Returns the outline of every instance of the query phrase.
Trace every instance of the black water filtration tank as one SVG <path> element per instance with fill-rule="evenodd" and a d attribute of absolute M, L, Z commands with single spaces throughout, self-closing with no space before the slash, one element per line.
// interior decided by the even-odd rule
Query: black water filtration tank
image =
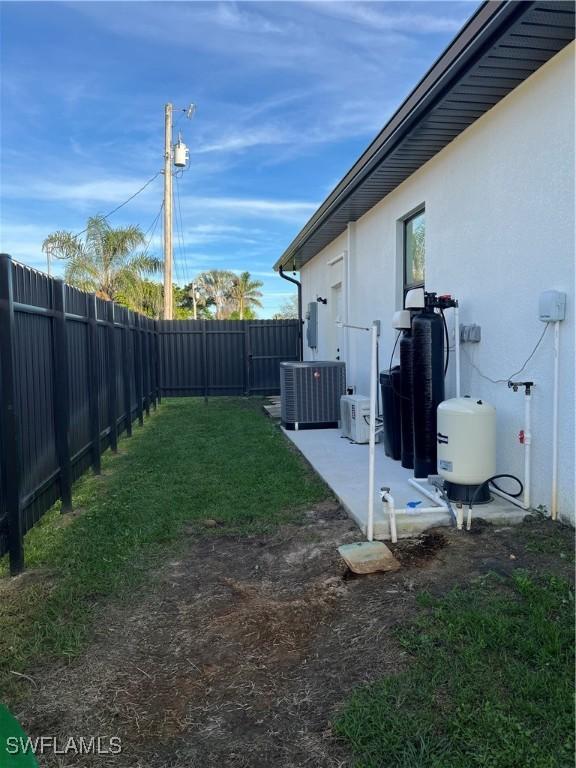
<path fill-rule="evenodd" d="M 400 340 L 400 374 L 401 426 L 401 466 L 410 469 L 414 468 L 414 441 L 412 399 L 412 377 L 413 340 L 411 330 L 404 331 Z"/>
<path fill-rule="evenodd" d="M 383 437 L 384 447 L 386 455 L 395 460 L 399 460 L 401 455 L 400 408 L 400 370 L 398 365 L 390 370 L 380 373 L 380 380 L 382 399 L 383 429 Z"/>
<path fill-rule="evenodd" d="M 431 304 L 436 296 L 427 294 L 426 299 L 427 306 L 412 319 L 413 364 L 412 399 L 414 434 L 414 473 L 416 478 L 423 478 L 437 473 L 437 407 L 444 399 L 444 326 L 441 316 L 435 313 Z"/>

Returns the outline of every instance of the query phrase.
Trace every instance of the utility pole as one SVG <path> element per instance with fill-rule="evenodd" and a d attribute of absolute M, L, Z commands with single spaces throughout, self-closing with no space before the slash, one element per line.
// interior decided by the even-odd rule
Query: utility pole
<path fill-rule="evenodd" d="M 197 302 L 196 289 L 196 285 L 193 281 L 192 286 L 193 310 L 193 319 L 196 320 L 197 318 Z"/>
<path fill-rule="evenodd" d="M 173 267 L 172 228 L 172 206 L 173 202 L 172 179 L 172 114 L 173 108 L 171 103 L 166 103 L 165 108 L 165 140 L 164 163 L 164 320 L 173 320 L 173 294 L 172 287 L 173 279 L 172 275 Z"/>
<path fill-rule="evenodd" d="M 48 244 L 46 248 L 47 266 L 47 272 L 48 276 L 51 276 L 51 263 L 52 247 L 52 243 Z"/>

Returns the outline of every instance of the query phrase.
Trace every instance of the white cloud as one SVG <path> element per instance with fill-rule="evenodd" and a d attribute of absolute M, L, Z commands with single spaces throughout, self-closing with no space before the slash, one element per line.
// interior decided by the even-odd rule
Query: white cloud
<path fill-rule="evenodd" d="M 372 29 L 400 32 L 406 34 L 426 34 L 442 32 L 455 33 L 462 27 L 463 18 L 451 15 L 416 13 L 400 13 L 390 12 L 386 7 L 387 3 L 363 2 L 333 2 L 329 0 L 322 0 L 313 4 L 317 11 L 338 18 Z"/>
<path fill-rule="evenodd" d="M 101 203 L 113 204 L 124 202 L 142 186 L 145 180 L 133 178 L 127 179 L 110 177 L 79 183 L 74 182 L 38 180 L 27 185 L 13 183 L 3 186 L 3 195 L 9 199 L 23 198 L 36 200 L 68 202 L 81 205 Z M 311 213 L 316 209 L 318 203 L 308 201 L 217 196 L 193 196 L 181 195 L 180 202 L 182 209 L 199 210 L 214 212 L 240 213 L 252 216 L 266 215 L 271 217 L 286 218 L 301 217 Z M 195 230 L 196 234 L 213 234 L 224 231 L 219 224 L 202 224 Z M 159 200 L 157 187 L 152 184 L 137 198 L 140 208 L 145 194 L 149 202 L 152 195 L 155 203 Z M 239 232 L 241 228 L 227 224 L 228 232 Z"/>
<path fill-rule="evenodd" d="M 75 182 L 39 180 L 22 184 L 13 182 L 2 185 L 2 192 L 4 197 L 13 199 L 22 198 L 38 200 L 61 201 L 84 203 L 98 202 L 103 203 L 119 203 L 124 201 L 144 185 L 147 179 L 139 178 L 122 179 L 111 177 L 84 182 Z M 86 174 L 90 176 L 90 170 Z"/>
<path fill-rule="evenodd" d="M 68 4 L 70 11 L 89 16 L 90 20 L 125 38 L 143 38 L 158 45 L 183 46 L 195 59 L 205 56 L 210 61 L 217 57 L 220 69 L 194 83 L 200 103 L 194 123 L 186 130 L 197 173 L 207 176 L 231 169 L 247 153 L 273 147 L 282 148 L 263 161 L 271 166 L 310 153 L 315 147 L 356 137 L 371 138 L 406 94 L 398 85 L 407 66 L 427 59 L 418 38 L 421 34 L 454 32 L 475 5 L 471 3 L 438 4 L 439 10 L 426 11 L 432 4 L 404 4 L 396 2 L 326 2 L 257 3 L 215 2 L 140 2 L 132 2 Z M 135 94 L 128 104 L 119 105 L 106 119 L 122 130 L 137 112 L 139 126 L 143 133 L 127 153 L 123 142 L 116 142 L 116 148 L 94 138 L 88 150 L 74 137 L 72 152 L 98 152 L 122 169 L 130 157 L 137 156 L 151 166 L 161 162 L 157 115 L 150 110 L 150 95 Z M 78 81 L 65 73 L 66 86 L 60 99 L 94 99 L 94 89 L 100 95 L 104 86 L 93 73 Z M 227 103 L 214 102 L 222 82 L 238 85 L 238 100 Z M 278 88 L 248 92 L 245 85 L 261 78 L 265 81 L 271 76 L 278 77 Z M 117 200 L 112 195 L 96 196 L 97 190 L 80 189 L 78 194 L 92 192 L 91 200 Z M 62 77 L 50 77 L 49 82 L 59 82 Z"/>
<path fill-rule="evenodd" d="M 186 262 L 181 271 L 231 265 L 271 281 L 270 266 L 296 231 L 317 208 L 316 198 L 326 195 L 366 142 L 376 133 L 475 5 L 471 3 L 327 2 L 179 2 L 91 3 L 61 4 L 72 28 L 78 21 L 122 56 L 148 70 L 139 57 L 155 62 L 144 89 L 132 86 L 127 99 L 125 90 L 133 80 L 129 65 L 115 83 L 109 60 L 93 57 L 77 71 L 70 66 L 67 46 L 51 60 L 38 53 L 23 69 L 15 58 L 4 69 L 12 135 L 3 148 L 3 193 L 12 221 L 20 221 L 31 210 L 35 222 L 50 222 L 45 228 L 12 228 L 3 238 L 8 250 L 41 264 L 40 244 L 48 232 L 58 229 L 82 230 L 87 216 L 107 212 L 137 191 L 162 164 L 162 105 L 167 98 L 180 106 L 197 99 L 199 107 L 193 122 L 182 119 L 178 126 L 192 152 L 192 167 L 180 183 Z M 159 209 L 162 196 L 162 176 L 110 220 L 114 227 L 137 222 L 146 229 Z M 58 115 L 57 127 L 42 117 Z M 157 68 L 156 61 L 165 61 L 167 69 Z M 157 235 L 152 247 L 162 249 Z"/>
<path fill-rule="evenodd" d="M 318 203 L 294 200 L 263 199 L 235 197 L 204 197 L 191 196 L 182 198 L 182 206 L 189 205 L 193 210 L 211 211 L 247 215 L 253 217 L 268 217 L 280 219 L 301 221 L 303 217 L 311 215 L 318 208 Z"/>
<path fill-rule="evenodd" d="M 198 145 L 191 148 L 192 154 L 198 154 L 232 152 L 248 149 L 259 146 L 268 145 L 283 144 L 290 140 L 290 135 L 285 131 L 275 126 L 271 126 L 263 129 L 242 129 L 235 133 L 226 133 L 215 140 L 207 142 L 202 142 Z"/>

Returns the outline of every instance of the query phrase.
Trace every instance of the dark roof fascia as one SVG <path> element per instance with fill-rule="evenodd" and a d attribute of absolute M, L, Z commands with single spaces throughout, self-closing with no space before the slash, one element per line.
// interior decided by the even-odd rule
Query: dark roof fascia
<path fill-rule="evenodd" d="M 273 269 L 278 270 L 279 266 L 289 267 L 296 252 L 343 201 L 358 187 L 362 180 L 415 123 L 446 86 L 448 80 L 452 80 L 460 74 L 467 64 L 502 26 L 531 7 L 533 3 L 522 0 L 488 0 L 479 8 L 416 86 L 378 135 L 317 210 L 275 264 Z"/>

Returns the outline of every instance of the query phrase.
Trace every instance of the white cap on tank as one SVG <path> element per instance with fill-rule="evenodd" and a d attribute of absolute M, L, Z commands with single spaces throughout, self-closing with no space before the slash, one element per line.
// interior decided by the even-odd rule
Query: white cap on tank
<path fill-rule="evenodd" d="M 415 288 L 407 292 L 405 299 L 405 310 L 414 309 L 419 309 L 424 308 L 425 304 L 424 292 L 424 288 Z"/>
<path fill-rule="evenodd" d="M 395 312 L 393 316 L 392 327 L 399 330 L 404 329 L 409 329 L 411 326 L 411 321 L 410 312 L 407 310 L 400 310 Z"/>

